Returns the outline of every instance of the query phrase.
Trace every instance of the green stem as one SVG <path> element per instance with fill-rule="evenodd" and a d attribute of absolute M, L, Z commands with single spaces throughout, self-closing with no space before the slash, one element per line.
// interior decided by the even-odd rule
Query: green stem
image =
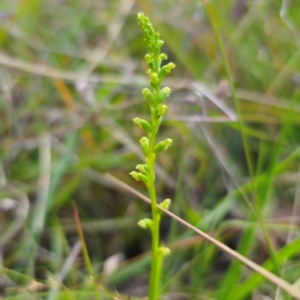
<path fill-rule="evenodd" d="M 156 108 L 155 106 L 153 111 L 151 111 L 152 121 L 151 119 L 152 131 L 149 135 L 149 152 L 147 160 L 147 163 L 150 169 L 148 190 L 151 201 L 151 205 L 153 225 L 151 232 L 152 234 L 152 247 L 151 270 L 150 279 L 149 296 L 149 300 L 157 300 L 158 298 L 159 285 L 160 275 L 162 267 L 162 263 L 160 263 L 159 255 L 158 251 L 159 247 L 159 242 L 160 215 L 158 210 L 156 206 L 157 204 L 155 185 L 155 171 L 154 167 L 155 165 L 156 155 L 153 151 L 155 145 L 156 139 L 156 135 L 158 128 L 157 120 L 155 114 Z M 158 94 L 159 87 L 155 92 L 156 96 Z"/>
<path fill-rule="evenodd" d="M 152 230 L 152 248 L 151 271 L 150 280 L 149 299 L 152 300 L 157 300 L 159 285 L 159 276 L 156 275 L 161 273 L 161 266 L 158 265 L 158 259 L 159 237 L 159 229 L 160 217 L 156 207 L 156 200 L 155 189 L 153 185 L 149 190 L 151 200 L 152 212 L 153 227 Z"/>

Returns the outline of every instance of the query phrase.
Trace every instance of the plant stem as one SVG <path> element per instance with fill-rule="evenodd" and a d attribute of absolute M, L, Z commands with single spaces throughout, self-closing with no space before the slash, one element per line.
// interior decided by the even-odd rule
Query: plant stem
<path fill-rule="evenodd" d="M 152 248 L 151 271 L 150 277 L 149 298 L 151 300 L 156 300 L 158 296 L 159 282 L 160 275 L 162 264 L 159 264 L 158 252 L 159 244 L 159 235 L 160 219 L 160 215 L 156 206 L 157 204 L 155 185 L 155 172 L 154 168 L 156 157 L 155 153 L 152 151 L 155 145 L 156 135 L 158 129 L 158 125 L 156 120 L 155 113 L 156 107 L 154 111 L 155 112 L 151 111 L 152 121 L 151 119 L 152 131 L 149 135 L 149 152 L 147 160 L 147 163 L 150 169 L 148 189 L 151 201 L 151 205 L 153 225 L 151 232 L 152 234 Z M 157 95 L 158 93 L 156 90 L 155 92 Z"/>

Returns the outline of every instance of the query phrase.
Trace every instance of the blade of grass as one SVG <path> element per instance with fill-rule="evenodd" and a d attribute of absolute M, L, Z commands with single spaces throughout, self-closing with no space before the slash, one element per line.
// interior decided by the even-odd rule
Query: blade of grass
<path fill-rule="evenodd" d="M 241 299 L 245 299 L 251 292 L 263 282 L 265 281 L 265 278 L 260 275 L 254 272 L 250 277 L 241 284 L 235 287 L 232 291 L 230 295 L 231 299 L 237 300 Z M 276 258 L 278 262 L 283 263 L 287 259 L 295 255 L 299 252 L 300 242 L 300 237 L 294 240 L 290 243 L 281 248 L 276 254 Z M 269 271 L 273 271 L 273 265 L 270 259 L 262 264 L 262 267 Z"/>
<path fill-rule="evenodd" d="M 239 104 L 236 96 L 235 89 L 230 69 L 225 53 L 223 47 L 222 42 L 218 30 L 215 25 L 214 20 L 210 11 L 209 6 L 206 0 L 201 0 L 204 10 L 209 22 L 212 29 L 213 33 L 219 52 L 228 80 L 230 87 L 231 93 L 234 103 L 238 118 L 239 129 L 241 133 L 247 164 L 251 178 L 253 178 L 253 168 L 251 156 L 249 152 L 248 142 L 246 138 L 246 135 L 244 131 Z"/>
<path fill-rule="evenodd" d="M 77 227 L 78 234 L 82 245 L 82 249 L 85 262 L 89 275 L 91 278 L 93 282 L 93 286 L 95 291 L 95 294 L 98 300 L 100 300 L 102 299 L 100 293 L 98 289 L 97 282 L 94 274 L 86 245 L 80 220 L 76 205 L 77 204 L 73 203 L 73 208 L 75 220 Z"/>
<path fill-rule="evenodd" d="M 274 169 L 276 165 L 283 143 L 284 138 L 286 133 L 286 129 L 289 123 L 290 118 L 293 113 L 293 108 L 299 99 L 299 95 L 296 91 L 292 100 L 290 104 L 290 108 L 287 113 L 281 129 L 277 140 L 275 145 L 274 145 L 269 164 L 264 180 L 258 185 L 262 187 L 260 190 L 261 191 L 260 196 L 260 201 L 266 203 L 270 189 L 271 189 L 272 179 L 274 175 Z M 276 262 L 275 266 L 279 266 L 275 253 L 272 250 L 271 261 Z M 228 294 L 228 299 L 233 299 L 235 293 L 232 292 L 233 290 Z M 227 283 L 232 282 L 232 277 L 227 275 Z M 267 230 L 264 223 L 263 229 Z M 236 278 L 235 283 L 238 278 L 236 273 Z M 224 283 L 223 281 L 224 286 L 229 286 Z M 277 270 L 277 274 L 281 272 Z M 230 274 L 232 272 L 227 272 Z M 248 229 L 248 231 L 252 229 Z"/>
<path fill-rule="evenodd" d="M 275 267 L 276 274 L 280 277 L 280 269 L 275 258 L 274 250 L 272 245 L 267 231 L 264 225 L 263 219 L 261 213 L 261 204 L 258 198 L 256 191 L 256 187 L 253 180 L 254 176 L 252 160 L 249 150 L 248 142 L 244 131 L 242 118 L 238 100 L 235 93 L 235 89 L 230 69 L 218 30 L 215 24 L 207 1 L 205 0 L 201 0 L 203 7 L 212 29 L 213 33 L 221 58 L 227 77 L 230 86 L 231 94 L 233 98 L 235 107 L 237 112 L 238 118 L 239 129 L 241 133 L 247 164 L 251 180 L 251 185 L 254 198 L 254 203 L 256 211 L 256 215 L 265 239 L 268 251 L 271 257 Z M 250 244 L 250 233 L 246 233 L 247 239 Z M 231 285 L 228 286 L 230 291 L 230 288 L 236 284 L 231 281 Z M 239 267 L 238 264 L 233 270 L 238 271 Z M 246 253 L 248 248 L 244 248 Z M 235 278 L 238 279 L 237 273 Z M 225 299 L 224 296 L 223 294 L 223 299 Z"/>
<path fill-rule="evenodd" d="M 10 29 L 13 27 L 19 17 L 24 11 L 27 7 L 29 5 L 30 5 L 31 0 L 25 0 L 21 1 L 17 8 L 18 8 L 14 16 L 11 20 L 6 31 L 2 30 L 0 30 L 0 46 L 2 45 L 6 38 Z"/>

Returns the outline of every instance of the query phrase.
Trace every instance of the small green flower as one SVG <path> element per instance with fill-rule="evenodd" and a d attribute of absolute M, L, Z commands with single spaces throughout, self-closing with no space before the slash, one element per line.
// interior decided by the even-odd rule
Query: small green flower
<path fill-rule="evenodd" d="M 168 106 L 164 105 L 160 105 L 157 110 L 157 115 L 160 117 L 162 117 L 166 112 L 168 108 Z"/>
<path fill-rule="evenodd" d="M 135 118 L 133 119 L 134 123 L 135 123 L 141 128 L 145 130 L 149 133 L 153 132 L 152 131 L 152 127 L 151 126 L 146 120 L 138 118 Z"/>
<path fill-rule="evenodd" d="M 157 84 L 159 82 L 158 75 L 157 73 L 151 72 L 150 79 L 150 83 L 153 85 Z"/>
<path fill-rule="evenodd" d="M 136 169 L 140 171 L 140 172 L 145 174 L 149 172 L 150 169 L 149 168 L 147 164 L 138 164 L 136 167 Z"/>
<path fill-rule="evenodd" d="M 169 248 L 165 247 L 162 247 L 162 246 L 158 248 L 158 251 L 161 255 L 165 257 L 166 256 L 170 255 L 171 254 L 171 250 Z"/>
<path fill-rule="evenodd" d="M 167 59 L 167 55 L 165 53 L 161 53 L 160 56 L 159 56 L 161 60 L 166 60 Z"/>
<path fill-rule="evenodd" d="M 171 89 L 169 87 L 165 87 L 159 92 L 158 99 L 158 103 L 160 104 L 164 102 L 166 98 L 170 96 L 171 92 Z"/>
<path fill-rule="evenodd" d="M 172 139 L 167 138 L 169 139 L 164 140 L 165 149 L 164 150 L 168 149 L 169 147 L 169 145 L 170 147 L 172 143 Z"/>
<path fill-rule="evenodd" d="M 147 218 L 146 218 L 144 219 L 143 219 L 138 222 L 138 226 L 139 226 L 144 229 L 152 229 L 153 225 L 153 221 L 151 219 Z"/>
<path fill-rule="evenodd" d="M 148 65 L 152 63 L 153 59 L 151 55 L 150 54 L 146 54 L 145 56 L 145 60 Z"/>
<path fill-rule="evenodd" d="M 158 40 L 157 42 L 157 46 L 160 47 L 162 47 L 164 43 L 164 41 L 162 40 Z"/>
<path fill-rule="evenodd" d="M 172 139 L 167 139 L 163 141 L 162 141 L 155 145 L 154 149 L 153 150 L 155 154 L 157 154 L 164 150 L 168 149 L 168 148 L 172 143 Z"/>
<path fill-rule="evenodd" d="M 142 144 L 149 143 L 149 139 L 146 137 L 142 137 L 140 140 L 140 144 Z"/>
<path fill-rule="evenodd" d="M 173 63 L 171 62 L 166 65 L 166 66 L 169 71 L 170 71 L 176 67 L 177 66 Z"/>
<path fill-rule="evenodd" d="M 148 88 L 144 88 L 142 91 L 143 96 L 144 94 L 144 99 L 147 100 L 148 103 L 150 107 L 153 107 L 155 103 L 155 98 L 153 94 Z"/>
<path fill-rule="evenodd" d="M 159 78 L 163 78 L 166 74 L 170 74 L 171 70 L 175 68 L 175 64 L 171 63 L 168 64 L 162 67 L 158 75 L 159 75 Z"/>
<path fill-rule="evenodd" d="M 171 199 L 168 198 L 166 199 L 161 203 L 160 202 L 160 206 L 168 210 L 170 206 L 171 202 Z"/>
<path fill-rule="evenodd" d="M 142 181 L 147 184 L 148 183 L 148 179 L 144 174 L 134 171 L 133 171 L 129 173 L 136 181 Z"/>
<path fill-rule="evenodd" d="M 149 139 L 145 137 L 142 137 L 140 140 L 141 147 L 143 152 L 146 158 L 148 156 L 149 152 Z"/>
<path fill-rule="evenodd" d="M 152 94 L 150 90 L 148 88 L 144 88 L 142 91 L 142 94 L 145 96 L 149 95 L 147 94 Z"/>

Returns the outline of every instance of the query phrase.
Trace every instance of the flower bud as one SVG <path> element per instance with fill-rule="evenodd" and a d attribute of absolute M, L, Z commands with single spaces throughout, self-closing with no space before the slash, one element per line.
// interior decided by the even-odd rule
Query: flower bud
<path fill-rule="evenodd" d="M 163 66 L 159 72 L 159 78 L 163 78 L 167 73 L 168 75 L 167 71 L 167 67 L 165 66 Z"/>
<path fill-rule="evenodd" d="M 172 143 L 172 139 L 167 139 L 163 141 L 162 141 L 155 145 L 154 149 L 153 150 L 155 154 L 157 154 L 164 150 L 168 149 L 168 148 L 171 144 Z"/>
<path fill-rule="evenodd" d="M 170 96 L 171 90 L 169 87 L 165 87 L 159 92 L 158 99 L 158 103 L 162 103 L 166 98 Z"/>
<path fill-rule="evenodd" d="M 148 183 L 148 179 L 144 174 L 136 172 L 137 171 L 133 171 L 129 173 L 136 181 L 142 181 L 147 184 Z"/>
<path fill-rule="evenodd" d="M 149 153 L 149 144 L 147 143 L 145 143 L 141 145 L 141 148 L 145 157 L 147 157 Z"/>
<path fill-rule="evenodd" d="M 157 115 L 159 116 L 163 116 L 166 112 L 168 108 L 168 106 L 164 105 L 159 105 L 157 109 Z"/>
<path fill-rule="evenodd" d="M 132 120 L 135 124 L 140 125 L 141 119 L 136 117 L 137 118 L 132 119 Z"/>
<path fill-rule="evenodd" d="M 155 72 L 151 73 L 150 78 L 150 83 L 154 84 L 158 83 L 158 77 L 157 73 L 153 73 Z"/>
<path fill-rule="evenodd" d="M 150 63 L 152 63 L 152 56 L 150 54 L 146 54 L 145 57 L 146 62 L 149 66 Z"/>
<path fill-rule="evenodd" d="M 170 63 L 162 67 L 159 73 L 159 78 L 163 78 L 165 75 L 170 73 L 172 69 L 176 68 L 175 67 L 175 64 L 174 63 Z"/>
<path fill-rule="evenodd" d="M 149 139 L 145 137 L 142 137 L 140 140 L 141 148 L 146 158 L 148 156 L 149 152 Z"/>
<path fill-rule="evenodd" d="M 144 164 L 139 164 L 136 166 L 136 170 L 137 169 L 142 173 L 147 174 L 145 173 L 149 172 L 150 169 L 149 169 L 148 165 Z"/>
<path fill-rule="evenodd" d="M 140 140 L 140 144 L 149 143 L 149 139 L 146 137 L 142 137 Z"/>
<path fill-rule="evenodd" d="M 150 93 L 152 92 L 147 88 L 145 88 L 142 90 L 142 94 L 145 96 L 149 94 Z"/>
<path fill-rule="evenodd" d="M 146 88 L 145 87 L 142 91 L 143 95 L 144 95 L 144 99 L 147 100 L 148 104 L 151 106 L 153 106 L 155 101 L 155 97 L 154 96 L 150 90 Z"/>
<path fill-rule="evenodd" d="M 167 59 L 167 55 L 165 53 L 161 53 L 160 56 L 159 56 L 161 60 L 166 60 Z"/>
<path fill-rule="evenodd" d="M 171 145 L 172 143 L 172 139 L 167 138 L 169 139 L 164 140 L 165 149 L 164 150 L 168 149 Z"/>
<path fill-rule="evenodd" d="M 157 46 L 160 47 L 162 47 L 164 43 L 164 41 L 162 40 L 158 40 L 157 42 Z"/>
<path fill-rule="evenodd" d="M 160 204 L 161 208 L 162 206 L 163 208 L 168 210 L 170 206 L 171 202 L 171 199 L 168 198 L 166 199 L 161 203 Z"/>
<path fill-rule="evenodd" d="M 160 39 L 160 35 L 157 31 L 154 36 L 155 39 L 158 40 Z"/>
<path fill-rule="evenodd" d="M 166 66 L 170 71 L 176 67 L 177 66 L 173 63 L 171 62 L 166 65 Z"/>
<path fill-rule="evenodd" d="M 133 121 L 141 128 L 145 130 L 149 133 L 153 132 L 152 131 L 152 127 L 151 126 L 146 120 L 138 118 L 134 118 Z"/>
<path fill-rule="evenodd" d="M 139 12 L 138 15 L 138 21 L 140 22 L 144 22 L 146 18 L 147 20 L 147 17 L 143 14 L 145 13 Z"/>
<path fill-rule="evenodd" d="M 158 248 L 158 253 L 162 255 L 163 257 L 167 256 L 171 254 L 171 250 L 169 248 L 161 246 L 161 247 Z"/>
<path fill-rule="evenodd" d="M 139 226 L 144 229 L 152 229 L 153 225 L 153 221 L 151 219 L 147 218 L 141 220 L 137 223 L 138 225 Z"/>
<path fill-rule="evenodd" d="M 162 141 L 158 143 L 157 143 L 154 148 L 153 150 L 155 154 L 157 154 L 164 150 L 164 142 Z"/>
<path fill-rule="evenodd" d="M 141 127 L 149 133 L 153 132 L 152 131 L 152 127 L 146 120 L 142 119 L 141 123 Z"/>

